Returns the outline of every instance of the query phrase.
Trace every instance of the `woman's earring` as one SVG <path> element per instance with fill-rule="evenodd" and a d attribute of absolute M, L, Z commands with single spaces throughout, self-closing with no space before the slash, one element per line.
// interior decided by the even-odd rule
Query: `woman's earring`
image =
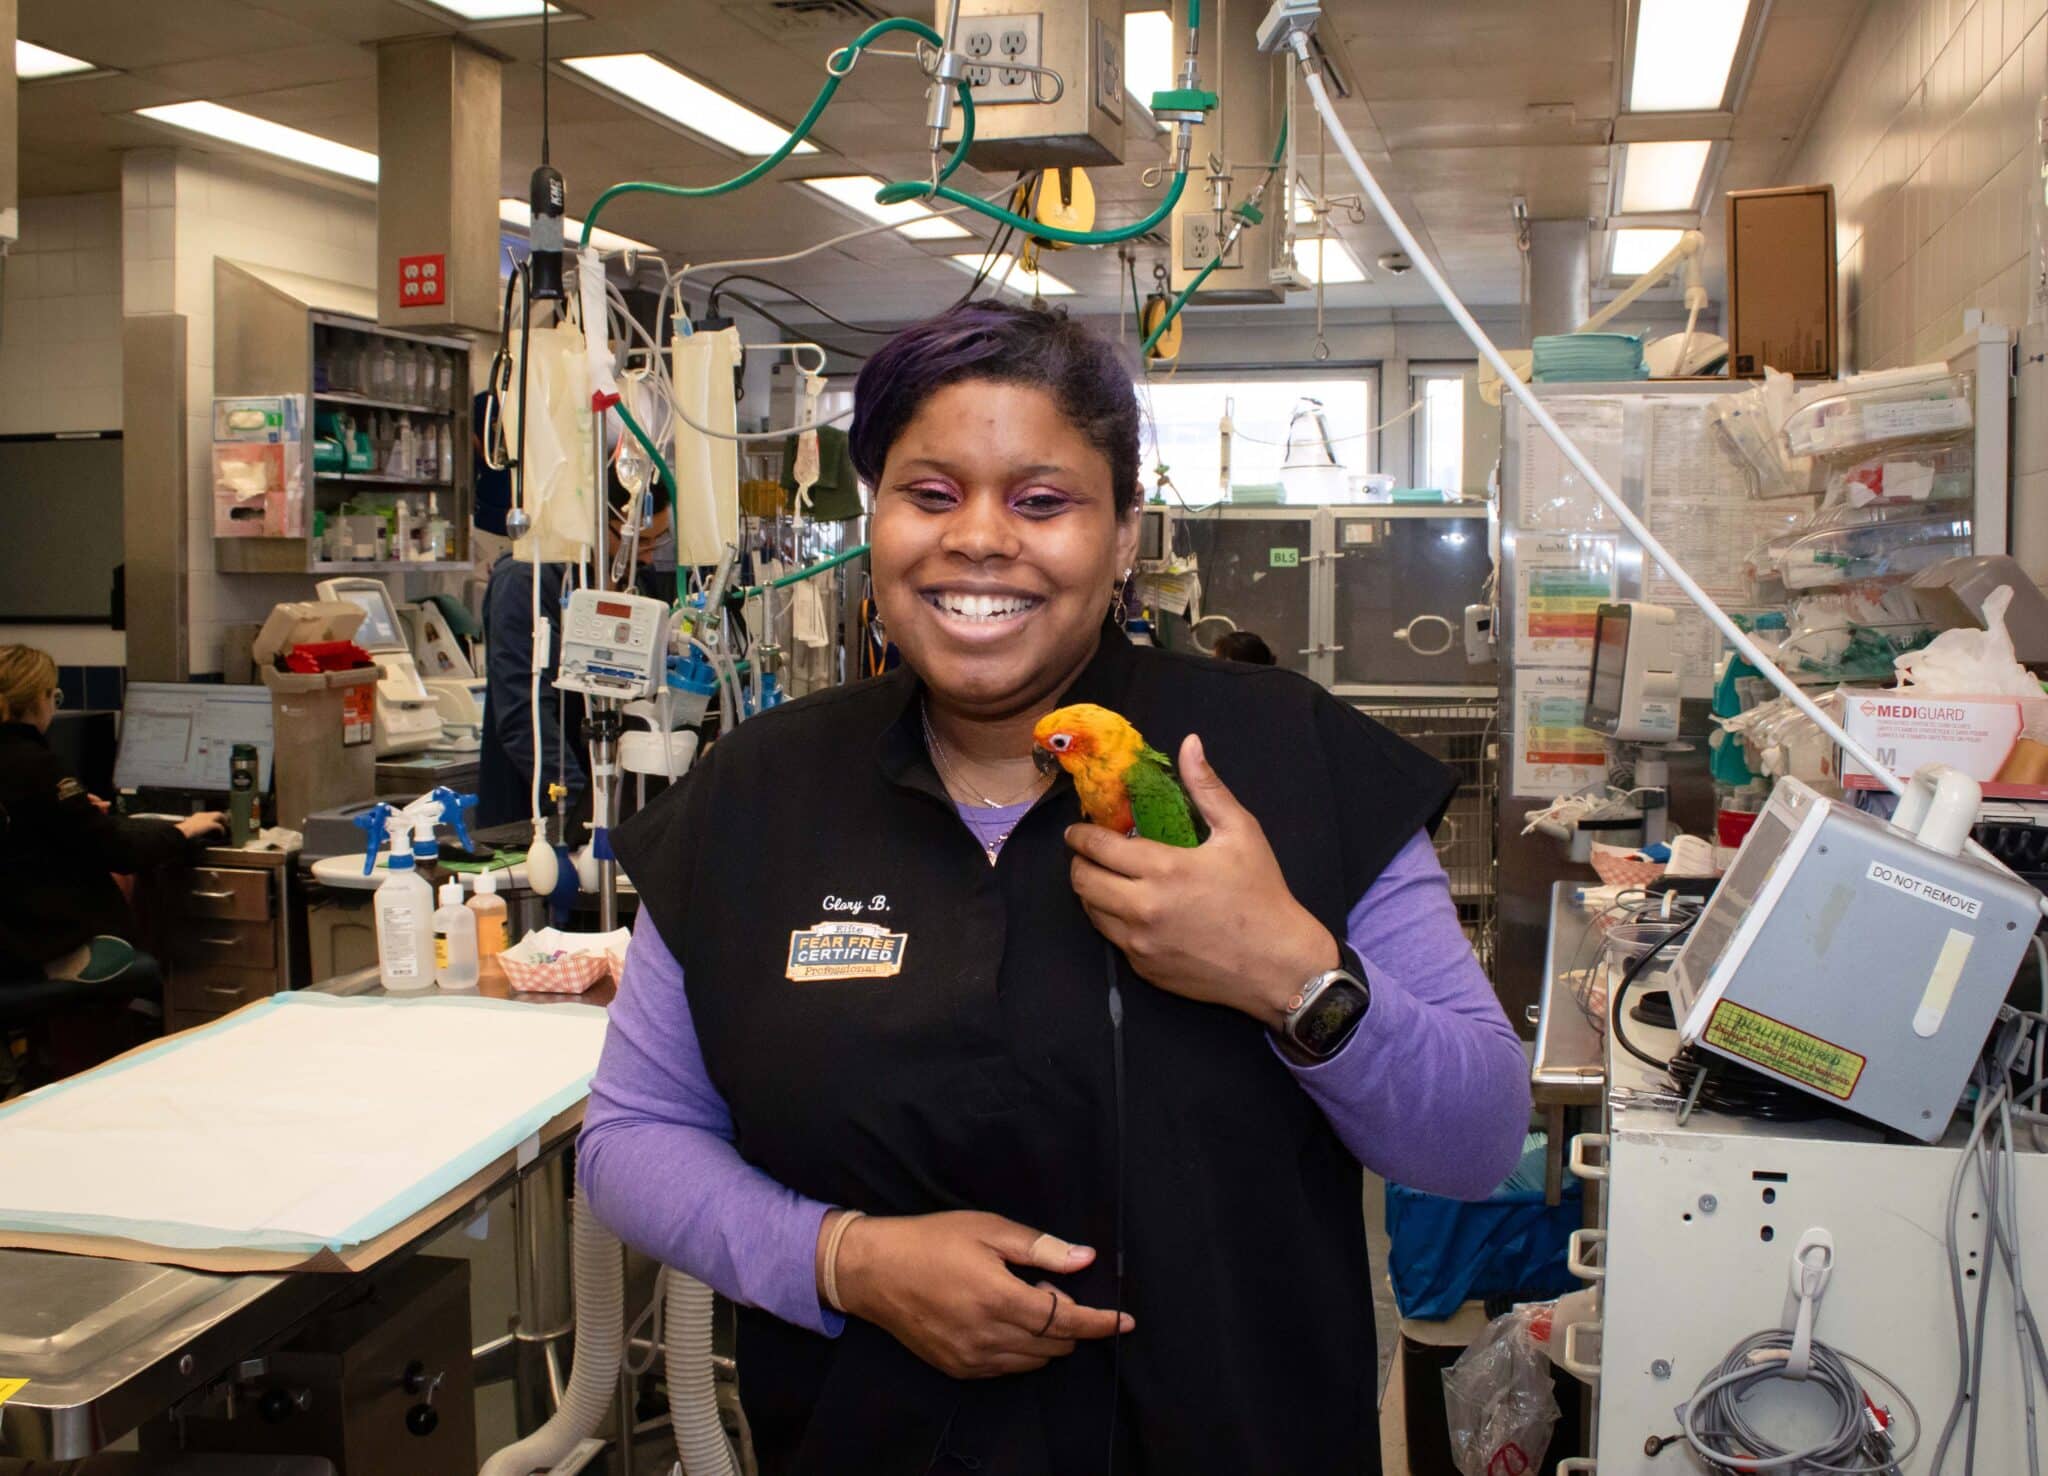
<path fill-rule="evenodd" d="M 1132 572 L 1128 569 L 1122 575 L 1113 590 L 1108 611 L 1113 619 L 1119 617 L 1123 613 L 1128 588 Z"/>

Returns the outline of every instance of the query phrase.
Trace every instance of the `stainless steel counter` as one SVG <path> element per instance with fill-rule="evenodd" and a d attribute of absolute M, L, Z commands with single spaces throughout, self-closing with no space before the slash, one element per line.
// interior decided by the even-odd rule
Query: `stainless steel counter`
<path fill-rule="evenodd" d="M 1599 1104 L 1605 1081 L 1604 1038 L 1585 1017 L 1562 975 L 1593 963 L 1597 952 L 1588 937 L 1595 912 L 1572 900 L 1584 883 L 1560 881 L 1552 884 L 1543 976 L 1541 983 L 1531 1073 L 1532 1091 L 1537 1105 L 1593 1106 Z"/>
<path fill-rule="evenodd" d="M 100 1450 L 272 1343 L 357 1284 L 357 1276 L 319 1273 L 223 1275 L 170 1266 L 48 1252 L 0 1249 L 0 1376 L 29 1380 L 0 1410 L 0 1454 L 56 1460 L 81 1458 Z M 574 1127 L 543 1142 L 537 1159 L 505 1173 L 478 1195 L 445 1198 L 431 1225 L 379 1266 L 393 1265 L 479 1212 L 491 1199 L 537 1175 L 548 1180 L 528 1217 L 544 1221 L 566 1267 L 566 1230 L 562 1151 L 575 1139 Z M 380 993 L 373 969 L 314 986 L 338 994 Z"/>

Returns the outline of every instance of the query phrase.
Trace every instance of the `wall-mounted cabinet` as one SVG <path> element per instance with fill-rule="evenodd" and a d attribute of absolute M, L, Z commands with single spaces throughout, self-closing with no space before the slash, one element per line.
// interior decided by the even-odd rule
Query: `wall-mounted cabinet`
<path fill-rule="evenodd" d="M 375 293 L 343 284 L 215 260 L 215 396 L 297 396 L 305 409 L 302 436 L 291 446 L 299 485 L 305 489 L 303 531 L 294 536 L 215 536 L 216 566 L 225 572 L 314 574 L 453 571 L 471 567 L 470 533 L 473 499 L 468 341 L 460 336 L 396 331 L 377 325 Z"/>

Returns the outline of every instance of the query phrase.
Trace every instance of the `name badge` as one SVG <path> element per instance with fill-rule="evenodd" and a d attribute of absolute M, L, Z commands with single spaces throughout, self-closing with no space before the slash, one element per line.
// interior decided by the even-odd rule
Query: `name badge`
<path fill-rule="evenodd" d="M 791 932 L 786 978 L 796 982 L 814 982 L 895 977 L 901 971 L 908 934 L 892 932 L 879 925 L 847 921 L 822 921 L 809 928 Z"/>

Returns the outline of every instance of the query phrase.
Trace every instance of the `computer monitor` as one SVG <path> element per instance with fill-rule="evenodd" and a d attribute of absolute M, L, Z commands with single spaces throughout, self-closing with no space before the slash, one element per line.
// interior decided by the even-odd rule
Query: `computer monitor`
<path fill-rule="evenodd" d="M 232 748 L 240 742 L 255 745 L 259 756 L 258 790 L 270 789 L 274 739 L 270 692 L 263 686 L 129 682 L 126 688 L 114 783 L 121 790 L 145 789 L 226 794 L 229 790 Z"/>
<path fill-rule="evenodd" d="M 364 610 L 365 619 L 354 638 L 357 645 L 370 652 L 409 652 L 410 648 L 397 618 L 396 610 L 386 585 L 380 580 L 362 577 L 349 577 L 321 581 L 317 593 L 325 600 L 349 602 Z"/>

